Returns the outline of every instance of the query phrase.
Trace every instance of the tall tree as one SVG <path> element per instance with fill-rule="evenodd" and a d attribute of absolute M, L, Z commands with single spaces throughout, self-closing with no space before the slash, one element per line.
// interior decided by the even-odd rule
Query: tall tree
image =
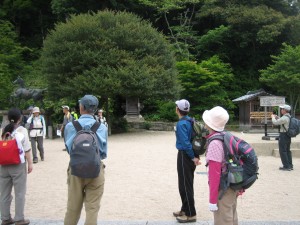
<path fill-rule="evenodd" d="M 229 94 L 230 85 L 232 82 L 233 76 L 232 71 L 230 65 L 222 62 L 217 56 L 214 56 L 209 59 L 205 60 L 198 64 L 196 62 L 186 61 L 178 62 L 177 66 L 179 73 L 179 77 L 183 90 L 181 94 L 183 96 L 189 100 L 193 106 L 192 109 L 194 114 L 202 114 L 205 109 L 210 108 L 216 105 L 220 105 L 230 110 L 232 110 L 234 107 Z"/>
<path fill-rule="evenodd" d="M 272 64 L 267 67 L 267 69 L 260 71 L 261 73 L 260 81 L 264 83 L 268 86 L 272 88 L 274 92 L 287 96 L 288 96 L 288 102 L 293 106 L 294 110 L 298 107 L 300 96 L 299 92 L 300 86 L 300 45 L 293 47 L 284 43 L 281 53 L 277 56 L 272 56 L 273 61 Z"/>

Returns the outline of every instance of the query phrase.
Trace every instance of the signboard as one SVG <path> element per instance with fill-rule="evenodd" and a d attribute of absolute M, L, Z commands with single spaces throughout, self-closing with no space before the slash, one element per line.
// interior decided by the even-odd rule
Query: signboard
<path fill-rule="evenodd" d="M 285 97 L 277 96 L 261 96 L 260 99 L 260 106 L 277 106 L 285 104 Z"/>

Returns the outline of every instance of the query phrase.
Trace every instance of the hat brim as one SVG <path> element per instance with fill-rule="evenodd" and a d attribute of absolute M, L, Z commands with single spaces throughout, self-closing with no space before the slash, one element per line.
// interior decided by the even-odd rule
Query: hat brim
<path fill-rule="evenodd" d="M 219 128 L 214 126 L 212 122 L 210 114 L 210 110 L 206 110 L 206 112 L 205 110 L 202 116 L 202 120 L 203 118 L 204 123 L 212 129 L 216 131 L 220 132 L 224 130 L 224 128 L 222 129 Z"/>

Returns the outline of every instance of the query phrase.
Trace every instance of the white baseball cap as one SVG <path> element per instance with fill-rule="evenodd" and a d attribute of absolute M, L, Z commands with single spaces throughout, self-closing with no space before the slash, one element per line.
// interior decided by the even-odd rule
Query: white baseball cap
<path fill-rule="evenodd" d="M 190 104 L 187 100 L 183 99 L 176 101 L 175 103 L 180 110 L 185 112 L 189 112 L 190 108 Z"/>
<path fill-rule="evenodd" d="M 227 111 L 223 108 L 219 106 L 216 106 L 210 110 L 206 110 L 203 114 L 202 116 L 204 123 L 214 130 L 220 132 L 224 130 L 225 126 L 229 119 L 229 115 Z"/>
<path fill-rule="evenodd" d="M 291 110 L 291 106 L 290 106 L 286 104 L 284 105 L 280 105 L 279 107 L 283 109 L 284 109 L 289 112 Z"/>

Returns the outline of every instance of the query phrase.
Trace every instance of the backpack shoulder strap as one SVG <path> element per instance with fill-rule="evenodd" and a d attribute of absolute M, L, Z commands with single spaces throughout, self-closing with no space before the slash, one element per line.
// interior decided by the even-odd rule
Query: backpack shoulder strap
<path fill-rule="evenodd" d="M 78 121 L 73 120 L 72 123 L 76 130 L 76 132 L 80 132 L 78 131 L 82 130 L 82 127 Z"/>
<path fill-rule="evenodd" d="M 285 115 L 287 114 L 283 115 L 289 118 L 289 124 L 291 122 L 291 118 L 293 118 L 289 115 Z M 286 132 L 287 132 L 287 129 L 286 129 L 284 124 L 282 124 L 283 127 Z"/>
<path fill-rule="evenodd" d="M 97 132 L 98 128 L 99 128 L 101 123 L 100 123 L 96 121 L 91 128 L 91 132 L 92 130 L 95 134 Z"/>

